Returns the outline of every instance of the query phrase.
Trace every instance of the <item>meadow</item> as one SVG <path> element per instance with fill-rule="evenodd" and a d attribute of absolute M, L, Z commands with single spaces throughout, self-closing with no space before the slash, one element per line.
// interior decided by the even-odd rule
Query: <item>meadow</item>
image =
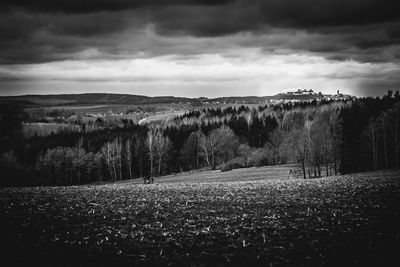
<path fill-rule="evenodd" d="M 58 133 L 62 131 L 79 131 L 80 129 L 79 125 L 70 124 L 62 123 L 49 123 L 39 122 L 36 122 L 32 123 L 27 123 L 22 126 L 22 129 L 24 136 L 29 137 L 36 135 L 41 136 L 46 136 L 51 134 L 52 133 Z"/>
<path fill-rule="evenodd" d="M 129 182 L 95 185 L 60 187 L 8 188 L 0 189 L 0 208 L 4 259 L 15 265 L 67 266 L 110 265 L 160 266 L 181 264 L 195 266 L 256 265 L 265 266 L 383 266 L 400 262 L 398 251 L 400 243 L 400 171 L 381 171 L 314 179 L 247 179 L 245 174 L 231 182 L 210 180 L 206 183 L 200 179 L 196 183 L 170 177 L 170 182 L 146 185 Z M 252 174 L 252 169 L 247 169 L 248 176 Z"/>
<path fill-rule="evenodd" d="M 209 183 L 214 182 L 218 183 L 227 182 L 235 182 L 258 181 L 276 179 L 297 179 L 302 177 L 301 168 L 300 164 L 286 164 L 282 165 L 275 165 L 259 167 L 241 168 L 223 172 L 219 170 L 199 170 L 184 172 L 176 174 L 158 177 L 154 177 L 154 183 Z M 119 181 L 115 183 L 132 184 L 142 184 L 144 180 L 140 178 L 127 181 Z M 292 170 L 292 173 L 288 173 Z"/>

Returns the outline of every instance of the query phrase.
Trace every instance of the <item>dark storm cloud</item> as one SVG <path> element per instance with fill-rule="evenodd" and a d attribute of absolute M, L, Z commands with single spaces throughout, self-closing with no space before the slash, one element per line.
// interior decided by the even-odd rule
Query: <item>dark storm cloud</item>
<path fill-rule="evenodd" d="M 268 0 L 266 1 L 261 1 L 261 7 L 264 19 L 268 22 L 277 25 L 284 25 L 297 27 L 301 26 L 308 27 L 347 25 L 369 24 L 373 23 L 390 21 L 400 18 L 399 13 L 396 8 L 398 4 L 398 0 L 327 0 L 323 1 L 319 0 L 298 0 L 294 1 L 288 0 Z"/>
<path fill-rule="evenodd" d="M 0 10 L 6 11 L 17 8 L 30 11 L 51 12 L 78 13 L 89 13 L 101 11 L 118 11 L 122 10 L 146 7 L 152 7 L 174 5 L 221 5 L 233 1 L 231 0 L 95 0 L 97 1 L 89 0 L 84 1 L 80 0 L 2 0 L 0 4 Z"/>
<path fill-rule="evenodd" d="M 293 27 L 304 26 L 310 27 L 321 26 L 347 25 L 352 24 L 367 24 L 385 21 L 390 21 L 399 18 L 399 13 L 397 7 L 398 0 L 294 0 L 187 0 L 99 0 L 93 1 L 71 0 L 2 0 L 0 4 L 0 10 L 23 9 L 29 11 L 54 12 L 77 13 L 89 13 L 101 11 L 117 11 L 136 8 L 182 6 L 190 7 L 215 6 L 227 7 L 228 6 L 235 6 L 241 9 L 250 6 L 255 7 L 262 15 L 262 20 L 273 25 L 285 25 Z M 244 23 L 244 21 L 237 21 L 238 24 Z M 236 18 L 225 17 L 227 20 Z M 212 14 L 209 18 L 213 19 Z"/>
<path fill-rule="evenodd" d="M 103 41 L 103 45 L 107 45 L 107 41 L 99 37 L 103 36 L 110 35 L 122 29 L 126 26 L 125 16 L 115 16 L 110 13 L 96 13 L 84 15 L 75 14 L 73 15 L 63 15 L 55 16 L 51 14 L 36 14 L 20 12 L 9 14 L 5 14 L 0 17 L 0 63 L 22 63 L 39 62 L 63 59 L 67 59 L 69 53 L 80 51 L 88 45 L 100 45 Z"/>
<path fill-rule="evenodd" d="M 365 62 L 394 61 L 400 60 L 397 47 L 400 41 L 400 13 L 397 8 L 397 0 L 238 0 L 103 0 L 96 1 L 67 0 L 3 0 L 0 4 L 0 64 L 29 63 L 69 59 L 73 58 L 75 54 L 95 47 L 103 57 L 144 52 L 151 56 L 165 53 L 184 54 L 218 51 L 218 45 L 223 48 L 232 45 L 248 47 L 258 47 L 265 51 L 277 53 L 298 51 L 318 54 L 330 59 L 339 60 L 353 59 Z M 176 38 L 176 41 L 161 42 L 153 39 L 147 43 L 136 38 L 131 45 L 121 45 L 126 39 L 147 28 L 150 24 L 159 37 Z M 180 44 L 182 37 L 213 38 L 233 36 L 244 32 L 250 33 L 247 40 L 233 38 L 225 41 L 238 43 L 226 43 L 208 40 L 203 44 L 196 43 Z M 265 39 L 258 36 L 270 36 Z"/>
<path fill-rule="evenodd" d="M 251 0 L 247 1 L 243 0 L 233 2 L 223 6 L 169 6 L 158 10 L 154 19 L 161 33 L 169 33 L 173 32 L 190 34 L 200 36 L 211 36 L 227 34 L 231 34 L 235 32 L 251 30 L 257 30 L 266 25 L 270 25 L 275 27 L 292 28 L 297 28 L 315 30 L 326 27 L 333 27 L 353 25 L 367 25 L 395 21 L 400 19 L 400 13 L 396 7 L 398 2 L 397 0 L 298 0 Z"/>
<path fill-rule="evenodd" d="M 169 6 L 162 9 L 158 9 L 153 12 L 151 19 L 156 26 L 156 29 L 159 34 L 170 35 L 191 35 L 201 37 L 211 37 L 222 36 L 245 31 L 258 31 L 262 27 L 267 26 L 263 21 L 258 2 L 250 0 L 244 3 L 238 2 L 229 5 L 221 6 Z"/>
<path fill-rule="evenodd" d="M 250 39 L 245 46 L 259 46 L 265 51 L 275 51 L 279 49 L 287 49 L 291 51 L 304 51 L 319 54 L 327 58 L 338 60 L 356 60 L 364 62 L 370 61 L 375 62 L 399 60 L 398 54 L 393 48 L 386 52 L 386 48 L 400 44 L 400 13 L 397 8 L 396 0 L 390 0 L 383 2 L 379 0 L 295 0 L 267 0 L 263 1 L 239 1 L 223 6 L 168 6 L 151 12 L 151 20 L 158 34 L 168 36 L 181 36 L 214 37 L 232 35 L 241 32 L 250 32 L 256 35 L 275 35 L 275 29 L 280 29 L 287 38 L 272 38 L 265 42 L 257 43 L 257 39 Z M 299 31 L 310 35 L 301 39 L 294 37 Z M 316 39 L 315 35 L 319 35 Z"/>

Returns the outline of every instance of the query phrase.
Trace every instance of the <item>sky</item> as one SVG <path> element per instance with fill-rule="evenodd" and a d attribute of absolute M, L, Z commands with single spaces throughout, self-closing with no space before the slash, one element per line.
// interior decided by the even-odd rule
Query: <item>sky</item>
<path fill-rule="evenodd" d="M 0 0 L 0 95 L 47 94 L 103 92 L 136 94 L 152 96 L 167 95 L 192 97 L 243 96 L 262 96 L 300 89 L 312 89 L 330 94 L 337 91 L 358 96 L 370 96 L 383 95 L 389 90 L 400 90 L 400 8 L 396 6 L 397 0 L 180 0 Z"/>

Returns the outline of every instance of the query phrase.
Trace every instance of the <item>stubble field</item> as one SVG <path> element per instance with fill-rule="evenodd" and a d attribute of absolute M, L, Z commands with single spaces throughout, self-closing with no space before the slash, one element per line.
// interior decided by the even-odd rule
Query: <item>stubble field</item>
<path fill-rule="evenodd" d="M 400 263 L 398 249 L 400 245 L 400 171 L 385 171 L 308 180 L 295 179 L 200 183 L 172 183 L 141 185 L 129 183 L 68 187 L 18 188 L 0 189 L 0 210 L 4 259 L 15 265 L 65 266 L 112 265 L 160 265 L 223 266 L 227 265 L 292 266 L 387 266 L 391 263 Z"/>

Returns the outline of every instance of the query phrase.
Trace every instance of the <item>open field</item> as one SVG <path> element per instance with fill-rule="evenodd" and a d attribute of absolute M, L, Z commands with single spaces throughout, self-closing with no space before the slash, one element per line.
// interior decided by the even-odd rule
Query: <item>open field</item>
<path fill-rule="evenodd" d="M 23 130 L 24 136 L 28 137 L 33 136 L 36 134 L 40 136 L 45 136 L 49 135 L 53 132 L 54 133 L 58 133 L 63 130 L 75 131 L 79 131 L 80 127 L 77 125 L 72 124 L 54 123 L 46 123 L 39 122 L 35 123 L 27 123 L 23 125 Z"/>
<path fill-rule="evenodd" d="M 111 110 L 116 113 L 118 113 L 125 112 L 129 107 L 129 105 L 121 105 L 115 104 L 105 105 L 98 105 L 94 104 L 90 105 L 90 104 L 86 105 L 72 104 L 56 106 L 34 107 L 35 108 L 29 108 L 25 109 L 29 112 L 30 111 L 43 110 L 47 111 L 56 110 L 62 110 L 71 111 L 75 113 L 107 113 Z"/>
<path fill-rule="evenodd" d="M 51 266 L 124 265 L 128 264 L 164 266 L 168 263 L 198 266 L 213 265 L 310 266 L 343 266 L 354 265 L 388 266 L 392 259 L 395 267 L 400 261 L 398 250 L 400 243 L 400 171 L 395 171 L 365 173 L 309 180 L 300 179 L 218 183 L 171 183 L 147 185 L 115 184 L 89 186 L 6 189 L 0 189 L 0 209 L 4 250 L 5 257 L 16 265 L 32 265 Z"/>
<path fill-rule="evenodd" d="M 277 179 L 283 180 L 284 179 L 296 179 L 302 177 L 301 166 L 296 164 L 285 164 L 287 165 L 282 165 L 258 167 L 243 168 L 222 172 L 220 170 L 210 171 L 207 170 L 203 171 L 184 172 L 179 174 L 155 177 L 154 183 L 193 183 L 216 182 L 223 183 L 221 182 L 253 181 Z M 116 183 L 135 184 L 139 184 L 143 183 L 143 179 L 139 178 L 128 181 L 122 181 Z M 292 175 L 288 175 L 291 168 L 292 170 Z"/>
<path fill-rule="evenodd" d="M 160 121 L 164 121 L 173 120 L 175 117 L 184 115 L 185 113 L 185 111 L 178 111 L 180 112 L 175 112 L 163 114 L 156 115 L 147 117 L 142 119 L 137 123 L 142 124 L 143 124 Z"/>
<path fill-rule="evenodd" d="M 108 113 L 111 109 L 113 113 L 124 113 L 130 110 L 137 109 L 141 110 L 146 113 L 157 113 L 165 112 L 163 113 L 185 110 L 189 109 L 192 106 L 189 104 L 141 104 L 137 105 L 131 104 L 78 104 L 65 104 L 67 105 L 50 106 L 27 108 L 26 111 L 33 111 L 43 109 L 47 111 L 56 110 L 65 110 L 72 111 L 76 113 Z"/>

